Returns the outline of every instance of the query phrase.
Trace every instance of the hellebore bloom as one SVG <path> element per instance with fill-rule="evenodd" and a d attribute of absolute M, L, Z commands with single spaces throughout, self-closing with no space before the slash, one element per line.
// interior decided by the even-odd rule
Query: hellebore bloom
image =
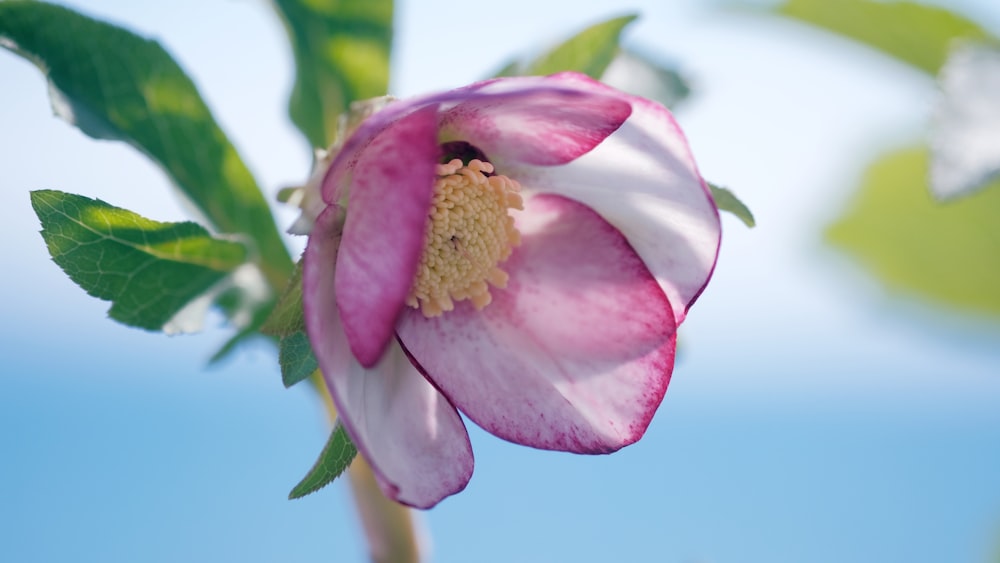
<path fill-rule="evenodd" d="M 527 446 L 581 453 L 610 453 L 640 439 L 663 397 L 673 368 L 676 328 L 706 284 L 715 265 L 720 237 L 719 214 L 675 121 L 662 105 L 626 94 L 573 72 L 550 76 L 494 79 L 447 92 L 389 104 L 363 121 L 343 143 L 315 185 L 321 196 L 303 260 L 305 327 L 345 429 L 370 464 L 385 494 L 402 503 L 424 509 L 465 488 L 473 469 L 472 449 L 459 411 L 494 435 Z"/>

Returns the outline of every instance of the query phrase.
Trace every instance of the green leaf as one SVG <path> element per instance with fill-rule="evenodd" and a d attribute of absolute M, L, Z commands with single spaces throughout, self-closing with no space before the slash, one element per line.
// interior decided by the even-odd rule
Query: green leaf
<path fill-rule="evenodd" d="M 356 448 L 342 427 L 338 422 L 333 430 L 329 439 L 314 466 L 299 484 L 295 486 L 289 495 L 289 499 L 297 499 L 319 490 L 337 478 L 350 464 L 357 453 Z"/>
<path fill-rule="evenodd" d="M 58 114 L 93 138 L 125 141 L 152 158 L 219 232 L 248 234 L 255 241 L 264 272 L 273 287 L 282 287 L 292 265 L 267 203 L 246 166 L 215 121 L 191 80 L 159 43 L 138 36 L 124 29 L 92 19 L 62 7 L 39 2 L 0 1 L 0 45 L 35 63 L 49 80 L 53 107 Z"/>
<path fill-rule="evenodd" d="M 303 312 L 302 281 L 302 259 L 296 265 L 286 287 L 269 316 L 261 327 L 261 332 L 268 335 L 282 337 L 303 331 L 305 327 Z"/>
<path fill-rule="evenodd" d="M 213 238 L 204 228 L 192 222 L 174 223 L 156 222 L 98 200 L 51 190 L 31 192 L 32 205 L 42 224 L 42 235 L 53 259 L 69 277 L 91 295 L 113 303 L 108 316 L 128 325 L 151 330 L 160 330 L 187 304 L 204 293 L 245 261 L 248 253 L 242 244 Z"/>
<path fill-rule="evenodd" d="M 950 203 L 941 204 L 934 199 L 927 185 L 929 155 L 926 148 L 914 148 L 889 154 L 879 160 L 868 170 L 862 186 L 846 215 L 828 229 L 827 236 L 830 242 L 854 255 L 891 287 L 922 295 L 935 301 L 961 309 L 1000 315 L 1000 221 L 1000 181 L 981 191 Z"/>
<path fill-rule="evenodd" d="M 296 77 L 289 105 L 290 116 L 314 148 L 326 148 L 334 140 L 338 116 L 348 110 L 350 102 L 386 95 L 389 77 L 389 60 L 392 37 L 393 0 L 275 0 L 274 5 L 285 25 L 293 50 L 296 67 Z"/>
<path fill-rule="evenodd" d="M 289 387 L 309 377 L 319 366 L 314 356 L 306 333 L 303 312 L 302 285 L 302 260 L 299 260 L 287 286 L 270 315 L 260 328 L 261 332 L 268 335 L 279 337 L 279 360 L 284 386 Z"/>
<path fill-rule="evenodd" d="M 312 351 L 309 340 L 305 332 L 298 332 L 282 337 L 279 342 L 279 363 L 281 368 L 283 385 L 288 388 L 307 378 L 318 369 L 318 363 Z"/>
<path fill-rule="evenodd" d="M 638 16 L 633 14 L 614 18 L 592 26 L 577 34 L 531 62 L 518 74 L 527 75 L 545 75 L 566 71 L 577 71 L 588 75 L 595 79 L 599 79 L 619 51 L 619 42 L 621 33 L 627 25 L 636 20 Z M 509 65 L 501 72 L 512 72 L 513 68 Z"/>
<path fill-rule="evenodd" d="M 789 0 L 776 9 L 779 13 L 854 39 L 884 52 L 931 74 L 936 74 L 947 58 L 952 41 L 958 38 L 981 41 L 994 40 L 991 34 L 974 22 L 944 8 L 908 1 L 891 2 L 870 0 Z"/>
<path fill-rule="evenodd" d="M 755 227 L 755 219 L 752 213 L 747 206 L 734 195 L 729 189 L 709 183 L 709 187 L 718 209 L 729 212 L 738 218 L 749 228 Z"/>

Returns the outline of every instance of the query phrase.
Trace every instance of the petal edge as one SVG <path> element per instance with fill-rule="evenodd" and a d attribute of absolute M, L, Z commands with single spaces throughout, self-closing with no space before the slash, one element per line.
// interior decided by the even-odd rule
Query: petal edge
<path fill-rule="evenodd" d="M 337 258 L 335 283 L 338 309 L 354 356 L 366 367 L 373 367 L 380 359 L 394 337 L 394 325 L 412 285 L 423 246 L 425 229 L 433 193 L 435 166 L 440 153 L 437 137 L 437 106 L 427 106 L 405 116 L 384 129 L 362 152 L 354 169 L 340 251 Z"/>
<path fill-rule="evenodd" d="M 587 207 L 563 197 L 549 195 L 530 198 L 518 223 L 524 241 L 505 264 L 511 279 L 506 290 L 493 290 L 493 302 L 479 312 L 466 302 L 458 303 L 455 310 L 433 319 L 405 311 L 398 328 L 401 341 L 443 393 L 471 419 L 491 433 L 510 441 L 539 448 L 586 453 L 610 453 L 641 438 L 666 391 L 674 359 L 675 325 L 669 301 L 621 234 Z"/>

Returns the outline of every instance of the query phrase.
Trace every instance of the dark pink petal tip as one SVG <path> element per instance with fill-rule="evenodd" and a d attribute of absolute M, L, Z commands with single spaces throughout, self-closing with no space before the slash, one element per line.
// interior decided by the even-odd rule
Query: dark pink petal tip
<path fill-rule="evenodd" d="M 411 287 L 423 246 L 424 232 L 432 197 L 435 169 L 440 150 L 436 135 L 436 108 L 429 106 L 409 114 L 384 129 L 361 153 L 353 174 L 341 247 L 337 261 L 336 290 L 339 309 L 350 346 L 359 362 L 366 367 L 372 367 L 379 361 L 394 336 L 394 325 Z"/>
<path fill-rule="evenodd" d="M 455 408 L 413 367 L 397 345 L 393 345 L 380 362 L 372 369 L 365 368 L 352 359 L 342 336 L 342 346 L 331 348 L 332 352 L 317 356 L 342 423 L 361 454 L 371 466 L 380 488 L 388 498 L 415 508 L 430 508 L 445 498 L 464 489 L 473 473 L 474 460 L 470 442 L 462 420 Z"/>
<path fill-rule="evenodd" d="M 466 141 L 482 150 L 497 165 L 512 162 L 549 166 L 563 165 L 590 151 L 616 130 L 631 114 L 631 104 L 614 96 L 570 88 L 551 80 L 534 78 L 525 80 L 524 85 L 532 87 L 513 92 L 510 82 L 489 83 L 476 90 L 477 96 L 471 96 L 443 112 L 442 135 L 445 139 Z"/>
<path fill-rule="evenodd" d="M 699 172 L 684 134 L 668 110 L 658 103 L 625 94 L 603 84 L 575 75 L 563 78 L 598 93 L 615 95 L 631 104 L 633 113 L 617 130 L 592 151 L 560 168 L 515 163 L 503 172 L 518 179 L 526 190 L 564 195 L 588 206 L 621 231 L 654 276 L 672 304 L 677 324 L 682 322 L 690 306 L 703 291 L 714 270 L 721 239 L 721 227 L 717 208 Z"/>
<path fill-rule="evenodd" d="M 672 308 L 656 281 L 620 232 L 584 205 L 556 196 L 539 196 L 527 200 L 525 210 L 517 220 L 523 241 L 503 267 L 511 274 L 507 289 L 493 289 L 493 302 L 479 312 L 463 301 L 453 311 L 435 319 L 425 319 L 421 314 L 405 312 L 398 326 L 400 339 L 441 391 L 473 421 L 501 438 L 529 446 L 582 453 L 610 453 L 641 438 L 667 388 L 674 360 L 675 326 Z"/>
<path fill-rule="evenodd" d="M 389 498 L 414 507 L 428 508 L 464 488 L 471 477 L 474 463 L 470 442 L 462 420 L 454 406 L 429 383 L 395 343 L 371 369 L 365 368 L 353 357 L 338 311 L 333 283 L 339 240 L 337 233 L 337 208 L 331 207 L 319 216 L 304 255 L 303 301 L 307 334 L 342 423 L 361 453 L 370 464 L 382 489 Z"/>

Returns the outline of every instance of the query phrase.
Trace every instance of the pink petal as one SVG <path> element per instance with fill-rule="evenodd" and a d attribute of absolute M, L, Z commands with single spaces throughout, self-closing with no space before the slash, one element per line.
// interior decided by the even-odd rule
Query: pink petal
<path fill-rule="evenodd" d="M 412 310 L 403 313 L 398 326 L 399 339 L 441 391 L 472 420 L 495 435 L 517 443 L 543 448 L 586 453 L 612 452 L 641 438 L 666 390 L 674 361 L 675 327 L 671 306 L 655 281 L 621 234 L 586 206 L 558 196 L 539 196 L 526 200 L 526 209 L 517 220 L 523 241 L 504 265 L 511 277 L 506 290 L 493 289 L 493 302 L 479 312 L 466 301 L 457 303 L 455 310 L 431 320 Z"/>
<path fill-rule="evenodd" d="M 488 80 L 453 90 L 391 103 L 364 121 L 340 149 L 322 182 L 323 199 L 328 203 L 337 203 L 350 185 L 351 177 L 360 157 L 383 131 L 411 113 L 433 106 L 444 114 L 439 142 L 465 141 L 478 146 L 495 164 L 511 159 L 539 165 L 563 164 L 591 150 L 628 118 L 631 108 L 616 92 L 601 92 L 581 83 L 572 72 L 548 77 L 514 77 Z"/>
<path fill-rule="evenodd" d="M 436 134 L 436 106 L 427 106 L 395 121 L 371 141 L 360 155 L 353 173 L 335 282 L 339 308 L 347 338 L 355 357 L 366 367 L 373 367 L 379 360 L 393 337 L 394 325 L 412 284 L 423 246 L 424 232 L 433 193 L 434 171 L 440 152 Z"/>
<path fill-rule="evenodd" d="M 497 167 L 497 172 L 516 178 L 526 190 L 560 194 L 586 204 L 621 231 L 655 277 L 673 305 L 676 319 L 680 323 L 709 280 L 715 264 L 721 237 L 721 228 L 717 209 L 699 173 L 684 135 L 668 110 L 655 102 L 627 95 L 580 75 L 568 74 L 563 79 L 595 92 L 612 93 L 632 104 L 632 115 L 618 130 L 592 151 L 562 167 L 543 167 L 511 162 L 505 168 Z"/>
<path fill-rule="evenodd" d="M 475 86 L 467 99 L 444 111 L 441 124 L 442 139 L 465 141 L 481 149 L 495 165 L 511 160 L 536 165 L 560 165 L 573 160 L 590 151 L 619 127 L 631 114 L 631 105 L 618 97 L 587 89 L 567 88 L 568 83 L 556 77 L 526 77 L 491 81 Z"/>
<path fill-rule="evenodd" d="M 463 489 L 473 472 L 473 456 L 465 426 L 455 409 L 413 366 L 398 345 L 393 345 L 375 367 L 367 370 L 353 358 L 339 317 L 333 285 L 334 267 L 340 241 L 336 234 L 336 208 L 330 206 L 319 218 L 306 247 L 303 275 L 303 294 L 306 325 L 313 349 L 345 428 L 363 456 L 368 460 L 384 493 L 398 502 L 421 508 L 429 508 L 444 498 Z"/>

